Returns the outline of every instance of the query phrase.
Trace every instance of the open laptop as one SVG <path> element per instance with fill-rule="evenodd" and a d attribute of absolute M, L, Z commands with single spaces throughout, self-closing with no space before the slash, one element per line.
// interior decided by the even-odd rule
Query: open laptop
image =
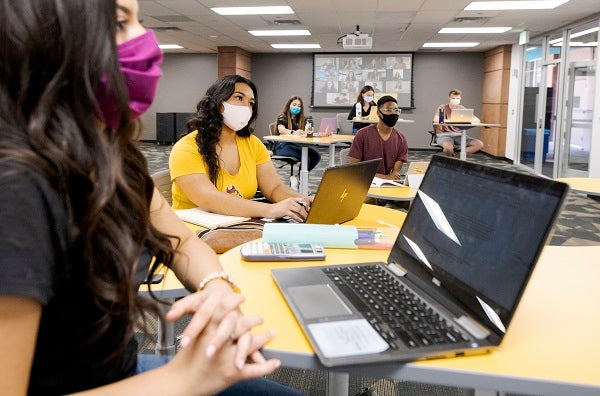
<path fill-rule="evenodd" d="M 452 109 L 451 113 L 449 118 L 445 119 L 445 123 L 471 124 L 474 113 L 474 109 Z"/>
<path fill-rule="evenodd" d="M 305 222 L 311 224 L 340 224 L 353 219 L 358 215 L 363 204 L 381 159 L 376 159 L 326 168 L 324 172 Z"/>
<path fill-rule="evenodd" d="M 550 234 L 568 190 L 567 185 L 552 180 L 490 167 L 437 155 L 432 158 L 417 195 L 403 224 L 387 262 L 317 267 L 274 269 L 272 275 L 323 364 L 329 366 L 461 356 L 491 351 L 501 343 L 538 258 Z"/>
<path fill-rule="evenodd" d="M 336 134 L 337 132 L 337 118 L 325 117 L 321 119 L 319 127 L 317 131 L 320 134 Z"/>

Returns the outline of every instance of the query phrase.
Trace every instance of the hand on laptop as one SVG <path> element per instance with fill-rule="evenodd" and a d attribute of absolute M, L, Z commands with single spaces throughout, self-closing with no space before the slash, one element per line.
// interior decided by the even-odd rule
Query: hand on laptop
<path fill-rule="evenodd" d="M 297 197 L 291 197 L 273 204 L 269 208 L 269 214 L 267 217 L 275 219 L 287 216 L 288 217 L 299 222 L 303 222 L 306 218 L 308 214 L 308 211 L 312 202 L 312 197 L 305 197 L 301 198 Z"/>

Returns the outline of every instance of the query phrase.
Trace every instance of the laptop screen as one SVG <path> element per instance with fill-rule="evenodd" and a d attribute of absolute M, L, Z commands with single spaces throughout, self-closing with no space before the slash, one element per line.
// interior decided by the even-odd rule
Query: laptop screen
<path fill-rule="evenodd" d="M 436 155 L 430 163 L 417 196 L 413 202 L 390 257 L 394 261 L 407 268 L 410 275 L 441 285 L 440 290 L 451 295 L 453 300 L 458 300 L 468 308 L 476 318 L 501 332 L 507 327 L 541 250 L 549 236 L 567 190 L 567 185 L 547 179 L 489 167 Z"/>

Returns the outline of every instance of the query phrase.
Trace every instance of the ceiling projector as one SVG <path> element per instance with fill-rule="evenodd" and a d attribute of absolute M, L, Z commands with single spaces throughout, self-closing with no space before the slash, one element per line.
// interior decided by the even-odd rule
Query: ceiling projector
<path fill-rule="evenodd" d="M 343 36 L 338 39 L 339 44 L 341 40 L 341 44 L 344 49 L 372 49 L 372 38 L 367 34 L 360 33 L 359 26 L 357 26 L 357 30 L 353 33 L 347 34 Z"/>

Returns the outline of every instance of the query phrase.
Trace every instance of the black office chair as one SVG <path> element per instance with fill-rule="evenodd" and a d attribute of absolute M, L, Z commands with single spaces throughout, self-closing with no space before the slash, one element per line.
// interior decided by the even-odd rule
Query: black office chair
<path fill-rule="evenodd" d="M 268 142 L 267 147 L 271 153 L 271 159 L 277 161 L 283 162 L 281 165 L 277 166 L 278 168 L 282 168 L 287 165 L 291 166 L 290 167 L 290 176 L 294 176 L 294 165 L 301 161 L 294 157 L 279 155 L 278 156 L 275 149 L 276 147 L 276 142 Z M 275 135 L 275 131 L 276 125 L 275 123 L 269 123 L 269 130 L 271 135 Z"/>
<path fill-rule="evenodd" d="M 431 135 L 430 137 L 430 141 L 429 145 L 438 149 L 442 150 L 442 147 L 438 144 L 436 142 L 436 135 L 435 131 L 431 130 L 426 131 Z"/>

